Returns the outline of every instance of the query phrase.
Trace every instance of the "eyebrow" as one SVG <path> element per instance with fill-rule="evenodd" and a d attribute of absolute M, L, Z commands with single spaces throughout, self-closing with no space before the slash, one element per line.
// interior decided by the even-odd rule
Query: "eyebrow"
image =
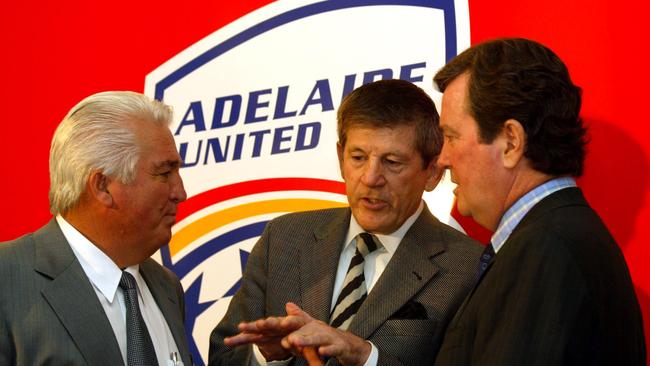
<path fill-rule="evenodd" d="M 154 164 L 154 168 L 157 169 L 169 168 L 174 169 L 180 167 L 181 163 L 180 160 L 168 160 L 157 163 Z"/>
<path fill-rule="evenodd" d="M 392 157 L 396 158 L 400 160 L 404 160 L 409 158 L 409 154 L 404 152 L 400 150 L 392 150 L 382 154 L 382 157 Z M 362 153 L 367 154 L 367 152 L 361 148 L 359 147 L 352 147 L 349 151 L 349 153 L 361 152 Z"/>
<path fill-rule="evenodd" d="M 440 128 L 443 132 L 444 133 L 456 133 L 458 132 L 454 129 L 446 125 L 442 126 L 440 126 Z"/>

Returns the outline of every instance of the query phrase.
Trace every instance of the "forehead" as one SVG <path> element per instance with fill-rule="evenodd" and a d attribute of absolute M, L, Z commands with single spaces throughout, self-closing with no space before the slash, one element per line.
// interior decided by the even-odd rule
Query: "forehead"
<path fill-rule="evenodd" d="M 161 165 L 169 161 L 173 163 L 181 159 L 177 151 L 173 137 L 168 127 L 160 124 L 148 122 L 135 123 L 136 138 L 140 151 L 142 160 L 146 160 L 149 164 Z"/>
<path fill-rule="evenodd" d="M 440 125 L 443 130 L 450 129 L 456 129 L 468 122 L 467 120 L 472 118 L 468 110 L 467 87 L 469 76 L 468 74 L 462 74 L 455 79 L 448 85 L 443 94 L 440 121 Z"/>
<path fill-rule="evenodd" d="M 351 149 L 376 150 L 398 151 L 409 152 L 415 149 L 415 138 L 416 134 L 414 125 L 398 125 L 392 128 L 386 127 L 376 127 L 361 125 L 349 127 L 347 139 L 346 148 Z"/>

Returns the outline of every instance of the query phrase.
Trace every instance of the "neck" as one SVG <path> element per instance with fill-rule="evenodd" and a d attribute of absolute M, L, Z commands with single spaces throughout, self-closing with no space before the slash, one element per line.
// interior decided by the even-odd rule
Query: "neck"
<path fill-rule="evenodd" d="M 136 263 L 132 263 L 128 259 L 128 253 L 124 253 L 122 244 L 119 239 L 114 237 L 113 233 L 107 221 L 98 215 L 93 214 L 91 210 L 84 210 L 81 208 L 76 208 L 61 215 L 64 219 L 85 237 L 94 245 L 107 255 L 119 268 L 124 268 Z"/>
<path fill-rule="evenodd" d="M 518 200 L 533 189 L 550 180 L 556 178 L 556 176 L 546 174 L 529 168 L 519 171 L 513 175 L 506 189 L 504 189 L 504 194 L 500 205 L 498 205 L 499 209 L 494 211 L 495 214 L 484 223 L 478 222 L 482 225 L 492 231 L 496 230 L 500 222 L 502 217 L 509 208 Z"/>

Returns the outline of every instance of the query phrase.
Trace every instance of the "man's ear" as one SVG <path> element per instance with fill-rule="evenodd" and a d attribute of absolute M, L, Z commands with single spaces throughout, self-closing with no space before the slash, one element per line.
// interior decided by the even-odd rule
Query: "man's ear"
<path fill-rule="evenodd" d="M 100 171 L 94 171 L 90 174 L 87 185 L 89 193 L 95 200 L 99 202 L 106 207 L 112 207 L 114 203 L 113 198 L 109 190 L 110 179 Z"/>
<path fill-rule="evenodd" d="M 433 190 L 438 184 L 442 178 L 444 174 L 445 169 L 441 167 L 437 164 L 438 157 L 433 158 L 426 168 L 428 176 L 425 186 L 425 191 L 429 192 Z"/>
<path fill-rule="evenodd" d="M 344 148 L 339 141 L 338 143 L 337 141 L 337 154 L 338 158 L 341 177 L 345 180 L 343 165 L 344 155 Z"/>
<path fill-rule="evenodd" d="M 524 156 L 526 141 L 526 134 L 524 129 L 520 122 L 514 119 L 510 119 L 505 122 L 499 138 L 502 138 L 504 143 L 504 148 L 502 154 L 503 163 L 505 168 L 513 169 Z"/>

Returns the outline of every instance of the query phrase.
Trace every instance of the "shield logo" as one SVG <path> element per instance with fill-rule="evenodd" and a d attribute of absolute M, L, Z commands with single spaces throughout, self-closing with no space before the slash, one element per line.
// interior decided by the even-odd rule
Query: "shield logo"
<path fill-rule="evenodd" d="M 194 44 L 146 76 L 145 93 L 172 106 L 176 112 L 171 128 L 183 161 L 181 171 L 189 199 L 180 205 L 171 243 L 161 249 L 159 260 L 178 275 L 186 291 L 186 328 L 195 363 L 202 366 L 207 360 L 209 334 L 225 313 L 230 299 L 238 287 L 248 254 L 268 221 L 277 216 L 289 212 L 348 205 L 336 155 L 336 110 L 344 96 L 360 85 L 380 79 L 398 78 L 413 82 L 429 93 L 439 106 L 440 94 L 433 90 L 432 77 L 450 58 L 469 46 L 469 16 L 467 0 L 408 1 L 371 0 L 280 0 L 246 15 Z M 453 204 L 452 183 L 444 180 L 435 191 L 424 195 L 430 209 L 442 222 L 453 222 L 450 213 Z"/>

